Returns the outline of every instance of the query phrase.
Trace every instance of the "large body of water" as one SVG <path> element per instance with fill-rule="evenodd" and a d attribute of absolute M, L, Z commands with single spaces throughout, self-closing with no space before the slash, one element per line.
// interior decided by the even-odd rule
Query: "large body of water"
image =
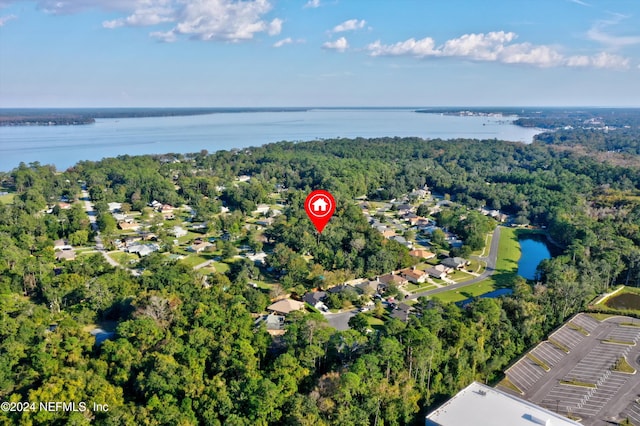
<path fill-rule="evenodd" d="M 433 139 L 471 138 L 478 139 L 499 139 L 529 143 L 540 130 L 520 127 L 511 124 L 513 118 L 451 116 L 436 114 L 417 113 L 412 109 L 313 109 L 309 111 L 220 113 L 194 116 L 104 119 L 96 119 L 95 124 L 72 126 L 32 126 L 0 127 L 0 171 L 9 171 L 21 163 L 37 162 L 54 165 L 59 169 L 65 169 L 82 160 L 95 160 L 127 154 L 131 155 L 198 152 L 205 149 L 210 152 L 261 145 L 279 141 L 303 141 L 321 138 L 354 137 L 414 136 Z"/>

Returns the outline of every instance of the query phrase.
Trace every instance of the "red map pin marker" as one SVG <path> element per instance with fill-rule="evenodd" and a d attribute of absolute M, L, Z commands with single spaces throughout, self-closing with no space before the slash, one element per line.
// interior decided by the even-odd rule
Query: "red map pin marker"
<path fill-rule="evenodd" d="M 315 190 L 308 195 L 305 201 L 305 211 L 319 233 L 321 233 L 328 222 L 334 213 L 336 206 L 335 200 L 329 192 L 324 190 Z"/>

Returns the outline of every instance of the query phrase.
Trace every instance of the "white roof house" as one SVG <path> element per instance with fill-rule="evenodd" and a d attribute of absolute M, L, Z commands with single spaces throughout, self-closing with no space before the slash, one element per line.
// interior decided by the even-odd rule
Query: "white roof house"
<path fill-rule="evenodd" d="M 496 389 L 477 382 L 475 381 L 425 418 L 427 426 L 515 426 L 580 426 L 581 424 L 532 403 Z"/>

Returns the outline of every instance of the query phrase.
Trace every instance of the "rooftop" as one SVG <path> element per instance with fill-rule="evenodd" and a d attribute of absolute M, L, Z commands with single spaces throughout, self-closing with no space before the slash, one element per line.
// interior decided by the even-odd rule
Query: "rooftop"
<path fill-rule="evenodd" d="M 426 418 L 426 426 L 455 426 L 459 425 L 472 426 L 529 426 L 541 425 L 546 426 L 558 426 L 579 425 L 581 424 L 519 398 L 477 382 L 473 382 L 436 410 L 429 414 Z"/>

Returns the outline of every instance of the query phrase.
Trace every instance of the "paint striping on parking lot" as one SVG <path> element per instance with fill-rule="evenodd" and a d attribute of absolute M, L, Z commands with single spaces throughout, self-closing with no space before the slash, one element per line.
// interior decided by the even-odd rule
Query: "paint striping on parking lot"
<path fill-rule="evenodd" d="M 529 357 L 524 356 L 507 370 L 505 374 L 509 381 L 522 391 L 521 397 L 565 416 L 581 417 L 584 425 L 602 424 L 602 421 L 621 421 L 627 418 L 640 425 L 640 375 L 631 374 L 615 371 L 615 366 L 620 358 L 627 359 L 636 369 L 640 369 L 636 362 L 640 357 L 640 327 L 631 327 L 627 324 L 637 321 L 624 317 L 613 317 L 601 322 L 585 314 L 578 314 L 568 321 L 560 328 L 550 335 L 556 344 L 545 341 L 528 352 L 551 369 L 546 371 Z M 516 393 L 505 386 L 499 385 L 502 389 Z M 563 347 L 569 348 L 569 354 L 560 349 Z"/>

